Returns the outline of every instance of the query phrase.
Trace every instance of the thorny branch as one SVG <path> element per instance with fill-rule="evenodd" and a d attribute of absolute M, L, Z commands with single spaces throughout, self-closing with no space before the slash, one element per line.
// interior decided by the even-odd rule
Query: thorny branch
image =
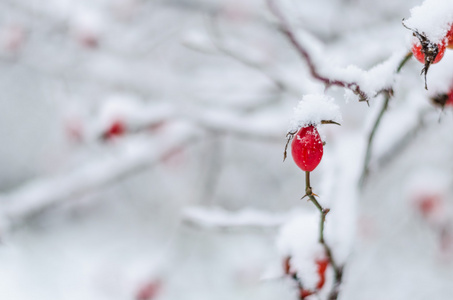
<path fill-rule="evenodd" d="M 369 97 L 360 87 L 357 83 L 353 82 L 348 82 L 336 79 L 331 79 L 320 74 L 317 70 L 310 55 L 306 49 L 297 39 L 294 33 L 291 28 L 289 23 L 285 17 L 276 5 L 274 0 L 267 0 L 268 5 L 273 14 L 278 18 L 280 22 L 281 30 L 286 36 L 302 57 L 306 62 L 309 68 L 311 75 L 316 79 L 324 83 L 328 87 L 333 85 L 338 86 L 349 89 L 355 94 L 359 96 L 359 101 L 368 101 Z"/>
<path fill-rule="evenodd" d="M 320 213 L 320 222 L 319 243 L 321 243 L 332 267 L 334 271 L 335 275 L 334 287 L 329 296 L 329 300 L 334 300 L 338 298 L 339 287 L 342 281 L 342 277 L 343 273 L 342 271 L 342 267 L 338 266 L 333 256 L 331 249 L 325 240 L 324 235 L 324 228 L 326 217 L 330 210 L 329 208 L 323 208 L 321 204 L 317 201 L 315 197 L 317 195 L 313 193 L 312 188 L 310 182 L 310 171 L 305 172 L 306 193 L 304 197 L 308 197 L 311 202 L 316 206 Z"/>

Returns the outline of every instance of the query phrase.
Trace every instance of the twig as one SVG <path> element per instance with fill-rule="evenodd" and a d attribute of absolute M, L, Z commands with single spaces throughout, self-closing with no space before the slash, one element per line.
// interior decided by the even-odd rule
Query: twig
<path fill-rule="evenodd" d="M 432 124 L 425 122 L 425 118 L 432 110 L 426 109 L 427 110 L 422 110 L 419 114 L 418 118 L 418 122 L 411 128 L 407 131 L 405 135 L 398 139 L 397 143 L 396 143 L 387 151 L 379 157 L 377 159 L 379 167 L 383 168 L 389 164 L 396 156 L 409 147 L 417 134 L 428 125 Z"/>
<path fill-rule="evenodd" d="M 386 110 L 387 110 L 389 102 L 393 94 L 392 89 L 387 89 L 389 90 L 383 91 L 384 95 L 384 102 L 371 130 L 368 137 L 367 147 L 363 166 L 363 170 L 359 182 L 359 187 L 363 187 L 369 174 L 370 170 L 370 164 L 373 146 L 375 135 L 383 117 Z M 412 52 L 408 52 L 401 61 L 396 70 L 396 73 L 399 73 L 403 67 L 412 56 Z"/>
<path fill-rule="evenodd" d="M 407 62 L 413 55 L 412 52 L 409 51 L 402 60 L 399 65 L 396 71 L 396 73 L 399 73 L 404 66 Z"/>
<path fill-rule="evenodd" d="M 269 79 L 280 91 L 285 91 L 293 95 L 298 96 L 300 95 L 300 92 L 296 90 L 283 81 L 279 78 L 270 72 L 262 65 L 255 62 L 225 46 L 220 38 L 221 34 L 217 24 L 214 20 L 214 15 L 212 15 L 210 19 L 211 20 L 209 28 L 211 41 L 217 50 L 229 57 L 241 63 L 246 66 L 259 72 Z"/>
<path fill-rule="evenodd" d="M 0 194 L 0 199 L 3 204 L 1 212 L 0 210 L 1 215 L 12 229 L 33 217 L 47 210 L 71 199 L 85 195 L 109 186 L 130 176 L 146 170 L 160 163 L 167 157 L 182 147 L 186 147 L 200 140 L 200 136 L 195 132 L 188 130 L 183 134 L 176 136 L 170 140 L 161 142 L 161 148 L 157 150 L 154 143 L 144 144 L 142 148 L 132 153 L 126 149 L 112 157 L 108 157 L 94 161 L 78 168 L 66 174 L 58 176 L 46 178 L 40 178 L 23 185 L 15 191 Z"/>
<path fill-rule="evenodd" d="M 366 151 L 365 158 L 363 166 L 363 170 L 359 181 L 359 187 L 363 187 L 369 174 L 370 170 L 370 163 L 374 138 L 380 123 L 385 112 L 387 110 L 390 99 L 391 98 L 389 93 L 388 92 L 385 96 L 384 102 L 375 121 L 372 129 L 368 137 L 368 139 Z"/>
<path fill-rule="evenodd" d="M 304 46 L 298 41 L 287 20 L 276 5 L 274 0 L 267 0 L 268 6 L 275 16 L 279 19 L 282 31 L 286 36 L 298 52 L 306 62 L 309 68 L 311 76 L 324 83 L 328 87 L 333 85 L 338 86 L 349 89 L 355 94 L 359 96 L 359 101 L 368 101 L 369 97 L 360 87 L 356 82 L 348 82 L 336 79 L 331 79 L 320 74 L 317 70 L 310 55 Z"/>
<path fill-rule="evenodd" d="M 310 184 L 310 171 L 305 172 L 306 193 L 304 197 L 308 197 L 311 202 L 316 206 L 320 213 L 320 222 L 319 241 L 322 245 L 324 249 L 335 274 L 335 278 L 334 287 L 329 297 L 329 299 L 333 300 L 337 299 L 338 295 L 338 289 L 342 281 L 342 267 L 339 267 L 335 261 L 333 254 L 330 247 L 326 242 L 324 236 L 324 228 L 326 217 L 330 210 L 329 208 L 323 208 L 321 204 L 315 198 L 316 194 L 313 193 L 312 188 Z"/>

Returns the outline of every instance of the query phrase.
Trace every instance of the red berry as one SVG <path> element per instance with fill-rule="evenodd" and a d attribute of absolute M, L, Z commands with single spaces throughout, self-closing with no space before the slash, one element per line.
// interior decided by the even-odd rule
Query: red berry
<path fill-rule="evenodd" d="M 305 299 L 305 298 L 314 294 L 314 292 L 309 290 L 304 289 L 300 289 L 300 299 Z"/>
<path fill-rule="evenodd" d="M 322 288 L 324 286 L 325 282 L 325 274 L 329 261 L 327 258 L 323 258 L 325 259 L 317 260 L 316 259 L 317 271 L 317 272 L 319 276 L 319 280 L 317 284 L 317 288 L 318 290 Z"/>
<path fill-rule="evenodd" d="M 123 122 L 119 120 L 117 120 L 113 122 L 108 129 L 104 134 L 104 138 L 108 140 L 118 136 L 120 136 L 124 134 L 126 130 Z"/>
<path fill-rule="evenodd" d="M 447 96 L 448 97 L 446 103 L 445 101 L 445 105 L 449 106 L 453 106 L 453 90 L 450 90 Z"/>
<path fill-rule="evenodd" d="M 422 46 L 419 40 L 417 38 L 412 45 L 412 49 L 411 49 L 414 56 L 418 61 L 424 64 L 425 62 L 425 56 L 423 52 L 422 51 Z M 434 64 L 438 62 L 443 58 L 446 48 L 445 42 L 443 40 L 441 43 L 437 44 L 438 50 L 438 52 L 433 62 L 432 63 Z"/>
<path fill-rule="evenodd" d="M 323 151 L 323 144 L 320 136 L 317 130 L 314 126 L 310 125 L 309 126 L 301 128 L 294 138 L 292 142 L 292 156 L 296 164 L 304 171 L 312 172 L 318 165 L 322 159 Z"/>
<path fill-rule="evenodd" d="M 291 257 L 289 256 L 285 257 L 285 258 L 283 262 L 283 266 L 284 272 L 286 275 L 292 275 L 292 274 L 290 270 L 291 269 L 290 264 Z"/>
<path fill-rule="evenodd" d="M 147 283 L 142 287 L 141 287 L 136 295 L 135 299 L 138 300 L 150 300 L 156 298 L 161 288 L 162 284 L 160 280 L 155 280 Z"/>

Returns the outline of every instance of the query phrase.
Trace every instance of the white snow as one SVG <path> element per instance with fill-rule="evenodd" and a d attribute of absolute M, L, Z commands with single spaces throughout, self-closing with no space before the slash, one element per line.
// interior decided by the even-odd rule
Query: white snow
<path fill-rule="evenodd" d="M 342 116 L 341 126 L 320 126 L 327 138 L 322 162 L 310 180 L 322 206 L 330 208 L 325 225 L 325 237 L 339 265 L 346 263 L 340 299 L 369 299 L 451 300 L 453 275 L 451 262 L 438 261 L 439 232 L 405 199 L 405 185 L 423 185 L 411 179 L 423 164 L 438 174 L 421 183 L 431 187 L 453 169 L 452 111 L 447 108 L 441 113 L 429 103 L 430 93 L 445 92 L 450 88 L 453 50 L 448 50 L 441 62 L 430 67 L 428 78 L 429 92 L 424 91 L 419 62 L 411 59 L 397 76 L 394 71 L 410 47 L 404 40 L 412 33 L 401 25 L 401 18 L 410 16 L 410 8 L 425 0 L 378 1 L 310 0 L 276 0 L 298 38 L 310 54 L 319 76 L 358 86 L 370 97 L 369 105 L 357 102 L 358 97 L 347 88 L 343 89 L 354 97 L 348 105 L 341 100 L 344 90 L 337 85 L 327 89 L 324 83 L 312 76 L 304 60 L 273 23 L 265 22 L 261 15 L 272 15 L 263 0 L 246 1 L 252 6 L 253 18 L 232 16 L 231 12 L 241 11 L 244 0 L 197 1 L 83 0 L 52 0 L 46 5 L 39 5 L 33 0 L 0 1 L 2 40 L 18 40 L 17 32 L 5 37 L 11 25 L 22 27 L 26 38 L 13 56 L 1 51 L 0 86 L 0 140 L 1 182 L 0 203 L 0 299 L 128 300 L 155 275 L 162 280 L 163 288 L 156 300 L 209 300 L 218 298 L 241 300 L 297 299 L 297 288 L 290 278 L 257 283 L 253 278 L 273 260 L 282 273 L 281 258 L 292 255 L 292 265 L 306 285 L 313 287 L 318 278 L 314 262 L 322 250 L 318 242 L 320 213 L 309 202 L 299 200 L 304 191 L 303 173 L 295 165 L 281 162 L 285 135 L 292 109 L 305 94 L 326 94 L 334 98 L 308 95 L 307 108 L 301 111 L 302 123 Z M 393 88 L 395 93 L 377 131 L 373 146 L 371 172 L 367 186 L 361 192 L 357 188 L 357 175 L 361 171 L 368 132 L 383 102 L 372 97 L 384 88 Z M 116 117 L 124 118 L 128 134 L 112 143 L 100 143 L 99 131 Z M 98 138 L 68 143 L 63 126 L 64 117 L 75 119 L 83 137 L 91 135 Z M 206 16 L 212 14 L 218 24 L 220 51 L 211 43 Z M 450 177 L 444 191 L 446 208 L 451 208 L 452 182 Z M 446 1 L 427 1 L 440 7 L 435 13 L 447 14 L 451 4 Z M 274 245 L 276 227 L 287 221 L 279 237 L 280 255 Z M 118 4 L 136 7 L 118 19 Z M 424 19 L 433 12 L 424 12 L 422 20 L 429 28 L 441 18 Z M 324 291 L 332 288 L 332 270 L 329 266 Z M 451 209 L 441 225 L 451 232 Z M 300 207 L 311 211 L 292 216 L 291 212 Z M 417 118 L 427 109 L 433 111 L 419 123 Z M 329 298 L 321 293 L 309 299 L 325 300 Z M 16 225 L 5 236 L 9 221 Z M 191 49 L 180 45 L 182 38 Z M 340 106 L 335 114 L 331 104 Z"/>
<path fill-rule="evenodd" d="M 448 93 L 453 87 L 453 72 L 451 71 L 453 66 L 453 53 L 450 51 L 446 51 L 446 52 L 440 63 L 434 65 L 430 68 L 428 77 L 429 83 L 429 94 L 432 96 L 439 93 Z"/>
<path fill-rule="evenodd" d="M 355 65 L 350 64 L 345 66 L 340 65 L 334 61 L 330 59 L 327 50 L 321 42 L 307 33 L 303 32 L 303 34 L 298 34 L 297 36 L 303 46 L 309 54 L 317 72 L 322 76 L 333 81 L 340 81 L 346 84 L 352 84 L 351 88 L 353 89 L 357 86 L 370 98 L 375 97 L 379 92 L 392 86 L 395 81 L 397 68 L 408 51 L 400 45 L 396 46 L 389 58 L 376 65 L 369 70 L 365 70 Z"/>
<path fill-rule="evenodd" d="M 294 110 L 294 114 L 290 121 L 290 127 L 288 131 L 292 132 L 296 131 L 301 128 L 310 125 L 320 125 L 322 120 L 328 121 L 328 120 L 340 123 L 342 119 L 341 113 L 338 105 L 335 104 L 333 98 L 325 95 L 317 94 L 319 95 L 314 94 L 310 95 L 305 95 Z"/>
<path fill-rule="evenodd" d="M 212 53 L 216 51 L 216 49 L 212 41 L 209 36 L 205 33 L 199 30 L 191 29 L 193 30 L 189 30 L 182 35 L 182 39 L 181 40 L 182 44 L 186 46 L 195 50 L 210 53 Z"/>
<path fill-rule="evenodd" d="M 396 52 L 386 60 L 367 71 L 353 65 L 350 65 L 344 68 L 340 67 L 335 67 L 325 66 L 325 72 L 328 72 L 329 78 L 336 79 L 351 83 L 356 83 L 365 94 L 369 97 L 374 97 L 379 92 L 392 86 L 395 81 L 397 68 L 407 52 L 407 50 L 401 50 Z"/>
<path fill-rule="evenodd" d="M 268 227 L 270 228 L 278 226 L 284 223 L 288 216 L 287 214 L 283 214 L 271 213 L 250 208 L 235 212 L 229 211 L 219 207 L 210 208 L 196 207 L 188 207 L 184 209 L 182 214 L 184 221 L 195 225 L 210 228 L 230 228 L 253 227 L 264 228 Z"/>
<path fill-rule="evenodd" d="M 453 1 L 449 0 L 425 0 L 422 4 L 411 9 L 411 17 L 403 22 L 409 27 L 416 30 L 420 33 L 424 33 L 430 41 L 438 43 L 444 39 L 453 22 Z"/>

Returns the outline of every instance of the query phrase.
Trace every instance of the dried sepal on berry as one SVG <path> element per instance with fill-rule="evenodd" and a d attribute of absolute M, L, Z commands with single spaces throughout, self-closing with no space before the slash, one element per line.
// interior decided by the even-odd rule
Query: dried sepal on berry
<path fill-rule="evenodd" d="M 446 43 L 445 39 L 437 43 L 431 42 L 428 38 L 425 33 L 421 33 L 416 29 L 410 28 L 405 24 L 403 19 L 402 23 L 404 27 L 412 31 L 413 35 L 415 38 L 412 44 L 411 50 L 415 58 L 419 61 L 424 64 L 424 66 L 421 71 L 421 75 L 424 75 L 425 88 L 427 91 L 427 81 L 426 76 L 430 66 L 440 61 L 444 55 L 446 47 Z"/>

